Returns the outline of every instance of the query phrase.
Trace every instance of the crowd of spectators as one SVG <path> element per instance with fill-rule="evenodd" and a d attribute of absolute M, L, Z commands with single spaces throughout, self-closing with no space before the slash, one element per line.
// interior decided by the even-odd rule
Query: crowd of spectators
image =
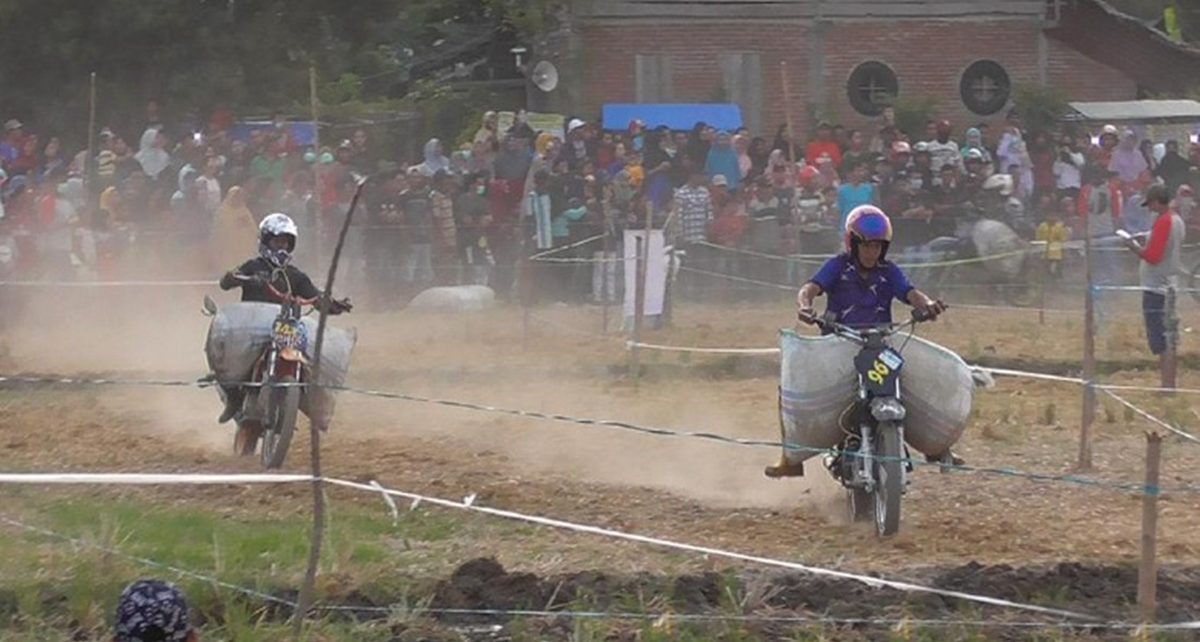
<path fill-rule="evenodd" d="M 154 254 L 173 272 L 216 274 L 255 252 L 255 225 L 266 214 L 280 210 L 296 219 L 301 230 L 299 261 L 312 265 L 326 252 L 361 178 L 371 175 L 351 245 L 349 269 L 378 308 L 396 307 L 428 285 L 487 284 L 506 297 L 532 254 L 581 261 L 553 271 L 524 268 L 544 298 L 603 301 L 617 297 L 615 261 L 625 227 L 664 226 L 674 247 L 690 248 L 689 261 L 711 260 L 714 268 L 736 269 L 703 249 L 713 245 L 781 256 L 838 251 L 840 224 L 855 206 L 873 202 L 892 215 L 899 250 L 963 232 L 963 225 L 984 217 L 1003 221 L 1024 237 L 1046 241 L 1050 259 L 1068 238 L 1148 229 L 1151 219 L 1140 198 L 1151 184 L 1165 184 L 1189 227 L 1198 227 L 1193 195 L 1199 181 L 1200 147 L 1188 139 L 1156 142 L 1107 124 L 1094 131 L 1082 126 L 1028 132 L 1015 111 L 997 128 L 931 119 L 919 136 L 899 130 L 889 109 L 870 131 L 819 123 L 807 140 L 793 140 L 782 126 L 772 140 L 744 130 L 722 132 L 702 122 L 683 132 L 636 121 L 615 128 L 568 117 L 561 135 L 535 130 L 520 116 L 501 132 L 498 115 L 491 111 L 456 144 L 430 139 L 417 159 L 376 148 L 364 129 L 320 149 L 299 143 L 289 122 L 280 117 L 240 139 L 230 135 L 236 118 L 226 109 L 217 110 L 205 124 L 166 125 L 152 101 L 136 139 L 104 127 L 92 153 L 69 154 L 58 138 L 28 131 L 18 120 L 8 120 L 0 147 L 3 217 L 0 222 L 0 254 L 7 278 L 120 278 L 124 269 L 145 270 L 128 256 Z"/>

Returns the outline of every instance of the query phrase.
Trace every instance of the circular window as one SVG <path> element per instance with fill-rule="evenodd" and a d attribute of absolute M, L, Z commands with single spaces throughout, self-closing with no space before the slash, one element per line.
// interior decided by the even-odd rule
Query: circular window
<path fill-rule="evenodd" d="M 881 114 L 886 107 L 893 102 L 899 91 L 898 81 L 895 72 L 886 64 L 876 61 L 868 61 L 857 66 L 851 73 L 847 83 L 847 94 L 852 107 L 861 114 L 867 116 L 875 116 Z"/>
<path fill-rule="evenodd" d="M 991 115 L 1001 111 L 1008 102 L 1011 92 L 1011 83 L 1008 74 L 1000 64 L 990 60 L 980 60 L 973 63 L 963 72 L 960 83 L 960 93 L 963 103 L 974 113 L 980 115 Z"/>

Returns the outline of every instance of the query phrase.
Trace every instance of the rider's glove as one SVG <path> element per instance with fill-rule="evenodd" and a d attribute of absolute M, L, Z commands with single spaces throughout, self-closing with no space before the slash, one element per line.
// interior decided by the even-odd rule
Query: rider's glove
<path fill-rule="evenodd" d="M 811 325 L 816 324 L 816 315 L 814 309 L 810 307 L 800 307 L 798 310 L 798 319 L 802 322 Z"/>
<path fill-rule="evenodd" d="M 352 311 L 353 306 L 349 298 L 347 297 L 340 300 L 336 300 L 331 298 L 327 300 L 327 309 L 329 314 L 336 315 Z"/>

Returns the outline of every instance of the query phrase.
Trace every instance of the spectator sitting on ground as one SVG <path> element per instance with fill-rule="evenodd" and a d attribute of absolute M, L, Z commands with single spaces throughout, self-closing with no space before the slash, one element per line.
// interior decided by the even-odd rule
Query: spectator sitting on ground
<path fill-rule="evenodd" d="M 190 626 L 189 608 L 186 598 L 180 589 L 173 584 L 155 580 L 139 580 L 127 586 L 121 595 L 116 609 L 114 642 L 199 642 L 198 632 Z"/>

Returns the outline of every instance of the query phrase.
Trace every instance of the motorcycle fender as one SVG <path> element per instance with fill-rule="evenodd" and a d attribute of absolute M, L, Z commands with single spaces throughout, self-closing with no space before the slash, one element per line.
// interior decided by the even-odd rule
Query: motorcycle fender
<path fill-rule="evenodd" d="M 293 362 L 298 362 L 305 365 L 310 365 L 309 361 L 301 351 L 295 348 L 286 348 L 278 354 L 282 360 Z"/>

